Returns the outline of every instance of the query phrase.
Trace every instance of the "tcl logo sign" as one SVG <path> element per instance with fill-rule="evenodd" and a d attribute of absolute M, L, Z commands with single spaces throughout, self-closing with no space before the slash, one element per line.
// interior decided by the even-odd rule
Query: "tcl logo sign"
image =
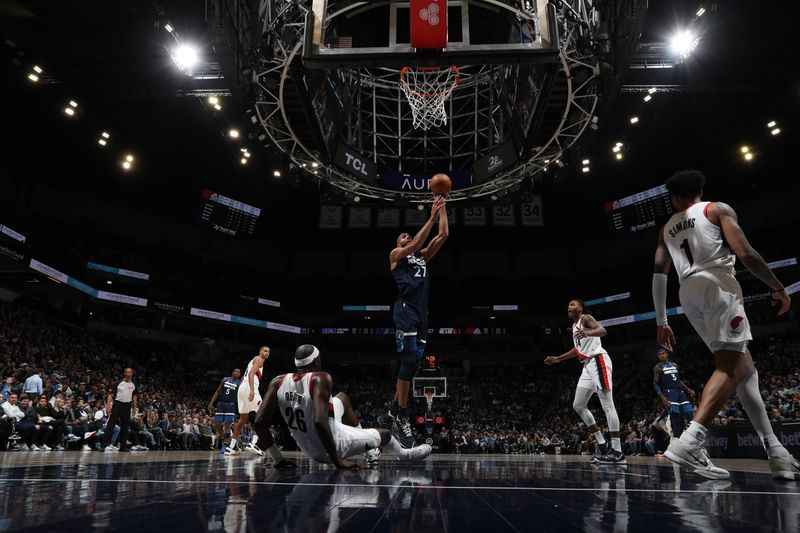
<path fill-rule="evenodd" d="M 421 9 L 419 13 L 419 17 L 423 20 L 428 22 L 432 26 L 437 26 L 440 22 L 439 12 L 440 10 L 439 6 L 436 2 L 432 2 L 425 8 Z"/>

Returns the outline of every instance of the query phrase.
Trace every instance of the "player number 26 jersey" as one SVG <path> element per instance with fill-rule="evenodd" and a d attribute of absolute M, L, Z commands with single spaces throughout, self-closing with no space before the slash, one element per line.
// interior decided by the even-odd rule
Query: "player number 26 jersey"
<path fill-rule="evenodd" d="M 735 257 L 724 242 L 721 229 L 707 219 L 707 211 L 712 202 L 698 202 L 682 212 L 677 213 L 672 216 L 663 228 L 663 237 L 681 282 L 688 277 L 698 272 L 713 269 L 723 269 L 733 273 L 733 268 L 735 264 Z"/>
<path fill-rule="evenodd" d="M 309 371 L 301 376 L 290 374 L 283 377 L 281 385 L 278 390 L 277 397 L 280 412 L 287 424 L 291 434 L 300 449 L 313 456 L 327 453 L 321 443 L 314 428 L 314 405 L 311 388 L 311 380 L 314 373 Z"/>

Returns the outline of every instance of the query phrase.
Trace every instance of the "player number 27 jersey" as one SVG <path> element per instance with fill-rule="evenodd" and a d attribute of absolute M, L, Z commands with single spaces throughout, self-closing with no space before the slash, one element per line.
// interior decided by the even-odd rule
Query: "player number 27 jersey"
<path fill-rule="evenodd" d="M 721 228 L 710 222 L 707 217 L 707 211 L 712 202 L 698 202 L 684 211 L 674 214 L 663 228 L 663 238 L 671 257 L 677 273 L 681 282 L 688 277 L 698 272 L 713 269 L 723 269 L 733 273 L 735 262 L 735 257 L 727 246 L 723 239 Z"/>

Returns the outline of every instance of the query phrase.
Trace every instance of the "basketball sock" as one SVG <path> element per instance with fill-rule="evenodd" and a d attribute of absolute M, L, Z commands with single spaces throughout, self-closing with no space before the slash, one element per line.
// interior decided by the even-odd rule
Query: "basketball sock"
<path fill-rule="evenodd" d="M 236 438 L 231 438 L 229 445 L 228 445 L 230 449 L 235 449 L 238 439 Z"/>
<path fill-rule="evenodd" d="M 601 430 L 593 433 L 594 436 L 598 445 L 603 445 L 607 442 L 606 441 Z"/>
<path fill-rule="evenodd" d="M 615 451 L 620 452 L 622 451 L 620 438 L 613 438 L 612 436 L 611 440 L 612 448 Z"/>
<path fill-rule="evenodd" d="M 688 428 L 686 428 L 680 438 L 681 441 L 689 445 L 702 445 L 705 441 L 707 430 L 704 426 L 692 420 Z"/>
<path fill-rule="evenodd" d="M 255 446 L 257 444 L 258 440 L 258 435 L 256 434 L 254 434 L 251 440 L 251 445 Z"/>
<path fill-rule="evenodd" d="M 756 370 L 752 375 L 741 382 L 738 386 L 736 391 L 739 400 L 742 404 L 744 410 L 765 446 L 768 455 L 790 455 L 788 451 L 784 448 L 779 439 L 775 436 L 766 413 L 765 407 L 759 390 L 758 381 L 758 373 Z"/>

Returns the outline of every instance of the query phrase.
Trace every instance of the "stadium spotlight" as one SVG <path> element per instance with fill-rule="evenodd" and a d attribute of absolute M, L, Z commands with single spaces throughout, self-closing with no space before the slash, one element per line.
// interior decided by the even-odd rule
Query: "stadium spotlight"
<path fill-rule="evenodd" d="M 588 173 L 590 170 L 591 169 L 587 166 L 585 166 L 582 168 L 582 172 L 584 173 Z"/>
<path fill-rule="evenodd" d="M 706 11 L 704 7 L 701 6 L 696 13 L 696 16 L 699 17 L 703 15 Z"/>
<path fill-rule="evenodd" d="M 200 62 L 198 49 L 194 46 L 186 44 L 182 44 L 173 50 L 172 55 L 173 60 L 181 71 L 188 72 Z"/>
<path fill-rule="evenodd" d="M 617 153 L 619 153 L 621 150 L 621 145 L 616 145 L 612 148 L 612 152 Z"/>
<path fill-rule="evenodd" d="M 28 76 L 28 79 L 33 82 L 35 83 L 39 81 L 39 77 L 34 73 L 30 73 Z"/>
<path fill-rule="evenodd" d="M 245 151 L 243 154 L 244 157 L 248 159 L 252 156 L 251 155 L 248 151 Z"/>
<path fill-rule="evenodd" d="M 752 153 L 750 152 L 744 154 L 744 159 L 747 161 L 751 161 L 753 158 L 754 157 Z"/>
<path fill-rule="evenodd" d="M 615 154 L 615 158 L 618 160 L 622 160 L 623 158 L 623 154 L 618 152 Z"/>
<path fill-rule="evenodd" d="M 777 125 L 776 121 L 772 120 L 774 121 L 770 121 L 767 125 L 768 128 L 773 128 Z"/>
<path fill-rule="evenodd" d="M 584 166 L 588 166 L 590 164 L 590 160 L 588 159 L 584 159 L 583 158 L 582 163 Z"/>
<path fill-rule="evenodd" d="M 549 164 L 550 162 L 550 160 L 549 159 L 545 159 L 544 162 L 544 164 Z"/>
<path fill-rule="evenodd" d="M 648 89 L 648 94 L 651 95 L 653 94 L 658 90 L 654 87 L 650 87 L 652 88 Z"/>
<path fill-rule="evenodd" d="M 634 116 L 630 118 L 630 124 L 635 124 L 639 122 L 639 118 L 636 116 Z"/>
<path fill-rule="evenodd" d="M 273 172 L 273 176 L 277 178 L 277 177 L 281 177 L 281 172 L 278 170 L 274 170 Z"/>
<path fill-rule="evenodd" d="M 652 98 L 652 96 L 648 94 L 643 98 L 644 102 L 649 102 Z"/>
<path fill-rule="evenodd" d="M 699 42 L 699 38 L 688 30 L 684 30 L 674 34 L 670 41 L 672 50 L 675 55 L 684 60 L 688 58 Z"/>
<path fill-rule="evenodd" d="M 108 139 L 110 138 L 110 134 L 109 134 L 106 132 L 102 132 L 101 135 L 103 138 Z"/>
<path fill-rule="evenodd" d="M 104 139 L 102 138 L 98 140 L 98 144 L 102 145 L 100 146 L 105 146 L 107 145 L 107 141 Z"/>
<path fill-rule="evenodd" d="M 234 129 L 230 129 L 229 132 L 229 136 L 234 139 L 239 137 L 239 133 L 238 130 Z"/>
<path fill-rule="evenodd" d="M 748 153 L 750 149 L 749 148 L 748 146 L 744 145 L 740 147 L 740 150 L 743 155 L 744 154 Z"/>
<path fill-rule="evenodd" d="M 70 99 L 69 104 L 72 108 L 76 108 L 78 107 L 78 103 L 75 101 Z"/>
<path fill-rule="evenodd" d="M 34 64 L 33 69 L 37 74 L 41 74 L 43 71 L 43 69 L 37 65 L 35 65 Z"/>
<path fill-rule="evenodd" d="M 424 205 L 420 203 L 421 204 L 418 204 L 417 208 L 419 211 L 423 211 L 424 209 Z"/>
<path fill-rule="evenodd" d="M 73 116 L 75 115 L 75 111 L 74 108 L 70 107 L 66 107 L 64 110 L 65 113 L 69 116 Z"/>
<path fill-rule="evenodd" d="M 771 133 L 774 137 L 774 135 L 778 135 L 781 131 L 780 128 L 775 128 L 771 130 Z"/>
<path fill-rule="evenodd" d="M 312 162 L 312 164 L 311 164 L 313 168 L 317 168 L 319 165 L 320 164 L 316 162 Z"/>
<path fill-rule="evenodd" d="M 126 162 L 133 163 L 134 159 L 134 156 L 130 154 L 127 154 L 125 157 Z"/>
<path fill-rule="evenodd" d="M 114 283 L 110 280 L 106 280 L 106 284 L 108 285 L 112 285 Z"/>
<path fill-rule="evenodd" d="M 240 164 L 242 165 L 246 165 L 248 160 L 247 158 L 242 157 L 240 160 Z"/>
<path fill-rule="evenodd" d="M 121 164 L 123 169 L 126 170 L 130 170 L 132 166 L 131 162 L 127 161 L 123 161 Z"/>
<path fill-rule="evenodd" d="M 223 108 L 218 104 L 216 104 L 213 106 L 215 110 L 219 111 Z"/>
<path fill-rule="evenodd" d="M 168 33 L 172 33 L 174 32 L 174 28 L 173 27 L 170 23 L 166 23 L 164 27 L 164 28 Z"/>
<path fill-rule="evenodd" d="M 213 106 L 213 105 L 217 105 L 219 102 L 219 100 L 217 96 L 209 96 L 208 99 L 208 103 Z"/>

